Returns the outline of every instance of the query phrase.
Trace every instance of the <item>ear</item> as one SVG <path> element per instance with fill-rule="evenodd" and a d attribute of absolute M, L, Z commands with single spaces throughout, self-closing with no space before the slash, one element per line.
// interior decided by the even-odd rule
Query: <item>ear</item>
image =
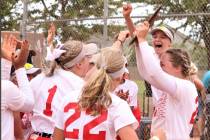
<path fill-rule="evenodd" d="M 178 74 L 183 73 L 181 72 L 182 70 L 181 66 L 179 66 L 175 68 L 176 73 Z"/>
<path fill-rule="evenodd" d="M 77 62 L 76 66 L 75 64 L 76 68 L 80 69 L 82 65 L 80 61 L 78 64 Z"/>

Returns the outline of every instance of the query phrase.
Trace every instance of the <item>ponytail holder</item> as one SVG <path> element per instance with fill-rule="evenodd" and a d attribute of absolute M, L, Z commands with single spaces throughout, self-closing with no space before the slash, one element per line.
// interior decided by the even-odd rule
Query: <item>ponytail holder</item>
<path fill-rule="evenodd" d="M 53 61 L 58 58 L 64 53 L 66 52 L 66 50 L 62 50 L 63 46 L 63 44 L 58 44 L 55 49 L 54 48 L 51 52 L 51 46 L 49 47 L 47 47 L 47 56 L 45 58 L 46 61 Z"/>

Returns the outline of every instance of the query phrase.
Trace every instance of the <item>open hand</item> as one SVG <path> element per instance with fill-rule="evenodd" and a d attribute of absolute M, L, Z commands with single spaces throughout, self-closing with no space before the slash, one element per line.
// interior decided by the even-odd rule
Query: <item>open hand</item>
<path fill-rule="evenodd" d="M 48 45 L 52 45 L 53 44 L 53 40 L 55 36 L 56 27 L 55 26 L 53 22 L 52 24 L 51 22 L 50 27 L 48 30 L 48 34 L 47 41 Z"/>
<path fill-rule="evenodd" d="M 139 43 L 145 41 L 146 39 L 146 37 L 149 31 L 149 25 L 148 21 L 144 21 L 144 22 L 140 24 L 136 27 L 136 31 L 133 33 L 137 36 L 138 40 Z"/>
<path fill-rule="evenodd" d="M 3 39 L 3 44 L 1 48 L 1 53 L 2 57 L 10 61 L 11 61 L 12 53 L 14 53 L 16 48 L 17 42 L 15 36 L 11 35 L 7 36 L 9 35 L 5 35 L 5 37 Z"/>
<path fill-rule="evenodd" d="M 27 40 L 26 40 L 21 43 L 21 47 L 19 51 L 15 53 L 12 53 L 12 62 L 16 70 L 20 68 L 24 67 L 24 66 L 27 61 L 28 56 L 29 52 L 29 44 Z"/>

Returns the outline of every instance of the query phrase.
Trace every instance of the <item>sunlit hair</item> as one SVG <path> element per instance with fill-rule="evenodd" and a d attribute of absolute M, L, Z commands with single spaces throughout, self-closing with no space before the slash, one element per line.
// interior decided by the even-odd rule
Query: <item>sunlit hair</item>
<path fill-rule="evenodd" d="M 189 54 L 185 51 L 181 49 L 169 49 L 165 52 L 170 55 L 170 57 L 172 64 L 175 67 L 179 67 L 180 65 L 181 69 L 181 72 L 184 77 L 190 76 L 191 74 L 191 62 Z"/>
<path fill-rule="evenodd" d="M 102 111 L 107 109 L 112 102 L 111 97 L 109 92 L 111 85 L 111 81 L 114 79 L 108 74 L 111 73 L 116 72 L 123 68 L 125 63 L 123 56 L 121 51 L 116 48 L 111 47 L 107 47 L 102 49 L 100 54 L 96 62 L 96 69 L 91 75 L 83 89 L 82 94 L 79 100 L 79 104 L 81 108 L 81 109 L 90 111 L 91 115 L 96 115 L 101 113 Z"/>
<path fill-rule="evenodd" d="M 56 66 L 60 66 L 61 68 L 65 69 L 64 66 L 67 62 L 69 62 L 79 55 L 82 50 L 83 45 L 82 42 L 73 40 L 68 40 L 70 41 L 65 42 L 63 48 L 61 49 L 66 50 L 66 52 L 62 54 L 59 58 L 55 59 L 55 61 L 51 62 L 50 67 L 48 72 L 47 70 L 46 76 L 50 76 L 49 77 L 53 75 L 56 68 Z"/>

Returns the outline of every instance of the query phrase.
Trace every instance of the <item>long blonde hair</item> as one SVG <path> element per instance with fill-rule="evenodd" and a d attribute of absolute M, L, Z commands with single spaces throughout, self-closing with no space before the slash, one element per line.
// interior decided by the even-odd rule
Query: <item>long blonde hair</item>
<path fill-rule="evenodd" d="M 79 41 L 72 40 L 68 40 L 70 41 L 65 42 L 63 47 L 62 49 L 67 51 L 64 53 L 58 58 L 51 62 L 49 70 L 46 72 L 46 76 L 48 76 L 49 77 L 53 75 L 55 70 L 57 66 L 59 66 L 64 69 L 64 63 L 65 65 L 68 61 L 69 62 L 79 55 L 82 50 L 83 46 L 83 43 Z"/>
<path fill-rule="evenodd" d="M 107 109 L 112 102 L 109 92 L 111 86 L 111 82 L 113 79 L 109 74 L 109 73 L 113 73 L 118 71 L 124 67 L 125 62 L 122 54 L 121 51 L 115 48 L 111 47 L 107 47 L 102 49 L 100 54 L 96 62 L 96 72 L 92 73 L 86 84 L 83 89 L 82 94 L 79 100 L 79 104 L 82 110 L 89 110 L 91 115 L 96 115 L 101 113 L 102 111 Z"/>

